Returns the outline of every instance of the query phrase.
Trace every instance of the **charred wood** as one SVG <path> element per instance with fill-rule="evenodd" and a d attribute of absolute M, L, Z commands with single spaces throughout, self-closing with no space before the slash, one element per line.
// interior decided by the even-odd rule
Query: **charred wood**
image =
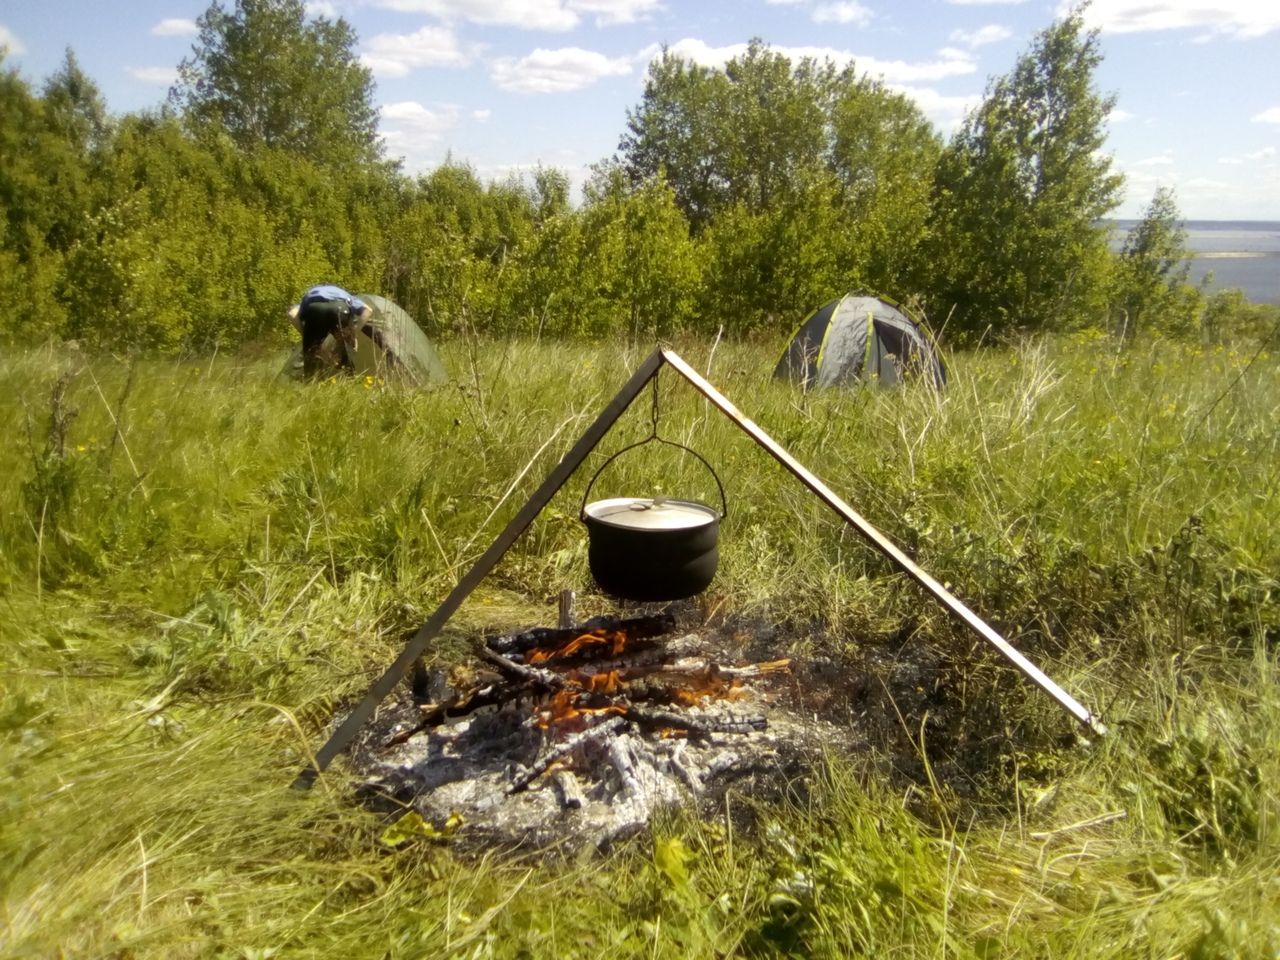
<path fill-rule="evenodd" d="M 383 742 L 384 749 L 404 743 L 420 732 L 440 725 L 448 720 L 460 718 L 487 707 L 504 704 L 532 692 L 532 685 L 527 681 L 522 680 L 518 682 L 501 681 L 458 694 L 441 703 L 425 704 L 420 707 L 420 718 L 418 723 Z"/>
<path fill-rule="evenodd" d="M 691 736 L 705 737 L 715 733 L 743 733 L 766 730 L 768 725 L 767 718 L 761 715 L 742 717 L 730 715 L 720 716 L 698 716 L 630 704 L 627 709 L 627 718 L 645 727 L 688 731 Z"/>
<path fill-rule="evenodd" d="M 565 628 L 535 628 L 520 633 L 486 638 L 485 645 L 492 651 L 506 655 L 519 654 L 535 648 L 555 649 L 583 635 L 593 635 L 602 637 L 609 633 L 623 632 L 630 638 L 641 639 L 662 636 L 675 630 L 675 619 L 671 615 L 662 614 L 632 618 L 618 618 L 606 616 L 593 617 L 581 624 Z"/>
<path fill-rule="evenodd" d="M 586 800 L 581 787 L 576 776 L 570 771 L 562 768 L 555 770 L 552 774 L 552 778 L 560 795 L 562 805 L 567 809 L 580 809 Z"/>
<path fill-rule="evenodd" d="M 552 690 L 560 689 L 566 686 L 567 680 L 562 676 L 549 669 L 516 663 L 501 654 L 482 645 L 477 648 L 478 655 L 507 677 Z"/>
<path fill-rule="evenodd" d="M 507 789 L 507 795 L 517 793 L 525 789 L 554 763 L 590 742 L 601 740 L 625 725 L 626 721 L 622 716 L 613 715 L 606 718 L 596 725 L 570 737 L 544 755 L 531 766 L 517 775 Z"/>

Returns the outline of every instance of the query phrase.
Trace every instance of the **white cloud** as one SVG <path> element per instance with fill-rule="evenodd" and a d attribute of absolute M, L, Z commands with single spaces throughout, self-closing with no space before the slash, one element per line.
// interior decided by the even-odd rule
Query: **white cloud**
<path fill-rule="evenodd" d="M 1130 165 L 1136 167 L 1163 166 L 1172 165 L 1174 162 L 1172 155 L 1167 151 L 1161 154 L 1149 157 L 1134 162 Z"/>
<path fill-rule="evenodd" d="M 473 110 L 471 115 L 473 120 L 478 123 L 486 123 L 491 119 L 492 111 L 487 108 Z"/>
<path fill-rule="evenodd" d="M 1265 123 L 1275 123 L 1280 124 L 1280 107 L 1273 107 L 1256 114 L 1250 118 L 1252 122 Z"/>
<path fill-rule="evenodd" d="M 575 12 L 595 16 L 595 21 L 598 26 L 633 23 L 646 17 L 661 6 L 659 0 L 567 0 L 566 5 Z"/>
<path fill-rule="evenodd" d="M 1112 123 L 1119 123 L 1128 121 L 1134 119 L 1135 115 L 1128 111 L 1118 108 L 1113 108 L 1108 115 L 1107 120 Z"/>
<path fill-rule="evenodd" d="M 629 58 L 609 58 L 599 53 L 574 47 L 552 50 L 538 48 L 523 58 L 500 57 L 491 64 L 491 77 L 497 86 L 507 91 L 521 93 L 552 93 L 567 92 L 584 88 L 605 77 L 629 74 L 633 68 Z"/>
<path fill-rule="evenodd" d="M 1255 151 L 1249 152 L 1240 157 L 1225 157 L 1219 158 L 1218 163 L 1226 165 L 1238 166 L 1248 162 L 1256 162 L 1268 160 L 1277 156 L 1277 148 L 1268 146 Z"/>
<path fill-rule="evenodd" d="M 22 42 L 9 28 L 0 23 L 0 48 L 5 48 L 10 55 L 23 55 L 26 51 L 25 45 Z"/>
<path fill-rule="evenodd" d="M 786 56 L 794 63 L 806 57 L 819 61 L 829 60 L 839 67 L 853 64 L 859 72 L 882 79 L 887 83 L 919 83 L 972 74 L 977 67 L 967 52 L 956 50 L 943 51 L 940 59 L 913 63 L 897 60 L 888 61 L 828 47 L 802 46 L 772 46 L 770 51 Z M 671 54 L 707 67 L 722 68 L 731 59 L 742 56 L 747 50 L 747 44 L 734 44 L 713 48 L 700 39 L 684 38 L 668 47 Z M 638 59 L 645 63 L 661 54 L 661 47 L 651 46 L 642 51 Z"/>
<path fill-rule="evenodd" d="M 334 3 L 329 0 L 306 0 L 305 5 L 305 9 L 308 16 L 313 17 L 324 17 L 330 19 L 336 19 L 339 15 L 338 9 Z"/>
<path fill-rule="evenodd" d="M 911 83 L 935 81 L 952 77 L 971 75 L 977 70 L 972 59 L 949 56 L 937 60 L 912 63 L 898 60 L 888 61 L 879 60 L 873 57 L 855 56 L 854 63 L 857 68 L 868 75 L 881 78 L 887 83 Z"/>
<path fill-rule="evenodd" d="M 160 66 L 146 67 L 135 67 L 129 66 L 124 69 L 132 77 L 144 83 L 161 86 L 170 86 L 177 82 L 177 68 Z"/>
<path fill-rule="evenodd" d="M 952 5 L 967 6 L 1018 5 L 1027 1 L 1025 0 L 946 0 L 946 2 Z"/>
<path fill-rule="evenodd" d="M 508 26 L 532 30 L 565 31 L 576 28 L 583 16 L 593 17 L 598 26 L 631 23 L 642 19 L 661 7 L 661 0 L 369 0 L 375 6 L 401 12 L 431 15 L 449 21 L 461 20 L 483 25 Z"/>
<path fill-rule="evenodd" d="M 1011 30 L 1001 25 L 991 24 L 971 31 L 962 29 L 957 29 L 950 34 L 949 38 L 952 42 L 959 43 L 970 48 L 975 48 L 1005 40 L 1013 35 Z"/>
<path fill-rule="evenodd" d="M 415 68 L 430 67 L 464 67 L 470 62 L 470 58 L 459 46 L 456 36 L 450 28 L 427 26 L 411 34 L 378 34 L 366 44 L 360 59 L 376 76 L 390 78 L 403 77 Z"/>
<path fill-rule="evenodd" d="M 808 1 L 806 0 L 765 0 L 767 5 L 786 6 L 800 5 Z"/>
<path fill-rule="evenodd" d="M 1271 0 L 1095 0 L 1083 10 L 1086 23 L 1107 33 L 1126 33 L 1198 28 L 1207 30 L 1211 35 L 1225 35 L 1238 38 L 1258 37 L 1280 28 L 1280 5 Z M 1060 0 L 1057 12 L 1062 15 L 1075 6 L 1075 0 Z"/>
<path fill-rule="evenodd" d="M 959 127 L 967 113 L 975 109 L 980 105 L 982 98 L 980 94 L 964 95 L 944 95 L 931 88 L 906 85 L 890 85 L 891 89 L 912 99 L 929 120 L 944 132 L 949 134 Z"/>
<path fill-rule="evenodd" d="M 159 21 L 151 28 L 150 33 L 157 36 L 190 36 L 198 33 L 198 26 L 194 20 L 185 18 L 167 18 Z"/>
<path fill-rule="evenodd" d="M 446 105 L 434 110 L 414 101 L 405 101 L 385 105 L 380 108 L 380 130 L 390 156 L 403 158 L 406 168 L 412 171 L 423 170 L 432 164 L 436 148 L 446 132 L 457 124 L 459 116 L 458 107 Z"/>
<path fill-rule="evenodd" d="M 873 15 L 872 11 L 853 0 L 841 0 L 841 2 L 819 4 L 812 13 L 812 19 L 817 23 L 828 23 L 851 24 L 864 26 L 871 22 Z"/>
<path fill-rule="evenodd" d="M 373 0 L 374 5 L 400 12 L 426 14 L 448 20 L 463 20 L 482 25 L 497 25 L 555 31 L 568 31 L 578 24 L 579 18 L 562 0 Z"/>

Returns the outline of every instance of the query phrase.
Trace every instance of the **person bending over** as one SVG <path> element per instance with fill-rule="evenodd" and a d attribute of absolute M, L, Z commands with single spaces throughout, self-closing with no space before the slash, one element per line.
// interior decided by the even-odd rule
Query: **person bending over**
<path fill-rule="evenodd" d="M 335 285 L 319 285 L 311 288 L 305 293 L 297 306 L 290 311 L 290 318 L 302 334 L 304 374 L 312 377 L 331 365 L 332 361 L 323 354 L 322 346 L 327 336 L 333 335 L 339 350 L 338 362 L 344 368 L 351 369 L 352 363 L 349 354 L 356 352 L 358 345 L 356 334 L 362 324 L 372 316 L 372 309 L 356 296 Z"/>

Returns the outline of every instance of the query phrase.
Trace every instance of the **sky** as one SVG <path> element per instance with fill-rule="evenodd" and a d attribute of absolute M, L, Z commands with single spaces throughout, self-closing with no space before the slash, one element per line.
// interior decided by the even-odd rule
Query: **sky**
<path fill-rule="evenodd" d="M 755 36 L 786 55 L 826 57 L 876 77 L 914 99 L 945 137 L 980 100 L 990 78 L 1006 74 L 1037 33 L 1067 11 L 1063 0 L 427 0 L 312 0 L 311 14 L 345 18 L 359 36 L 359 56 L 374 74 L 381 129 L 389 155 L 403 158 L 406 173 L 428 171 L 448 158 L 469 164 L 486 180 L 526 172 L 539 164 L 563 169 L 580 185 L 592 164 L 615 154 L 629 109 L 640 103 L 647 65 L 663 46 L 700 63 L 721 66 Z M 1096 76 L 1099 89 L 1117 96 L 1105 148 L 1126 178 L 1126 197 L 1116 216 L 1138 217 L 1158 186 L 1171 187 L 1186 219 L 1280 220 L 1280 0 L 1092 0 L 1085 19 L 1100 30 L 1104 61 Z M 155 108 L 164 100 L 179 62 L 190 53 L 204 0 L 0 0 L 0 45 L 9 49 L 5 62 L 37 85 L 58 68 L 68 46 L 101 89 L 113 113 Z"/>

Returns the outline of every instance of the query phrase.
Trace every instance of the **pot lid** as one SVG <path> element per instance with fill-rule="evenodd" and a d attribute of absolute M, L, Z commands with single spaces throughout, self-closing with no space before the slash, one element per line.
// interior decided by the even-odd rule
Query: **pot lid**
<path fill-rule="evenodd" d="M 638 530 L 669 530 L 688 529 L 708 525 L 718 519 L 718 513 L 712 508 L 699 502 L 661 498 L 620 497 L 597 501 L 587 504 L 584 509 L 584 516 L 613 526 Z"/>

